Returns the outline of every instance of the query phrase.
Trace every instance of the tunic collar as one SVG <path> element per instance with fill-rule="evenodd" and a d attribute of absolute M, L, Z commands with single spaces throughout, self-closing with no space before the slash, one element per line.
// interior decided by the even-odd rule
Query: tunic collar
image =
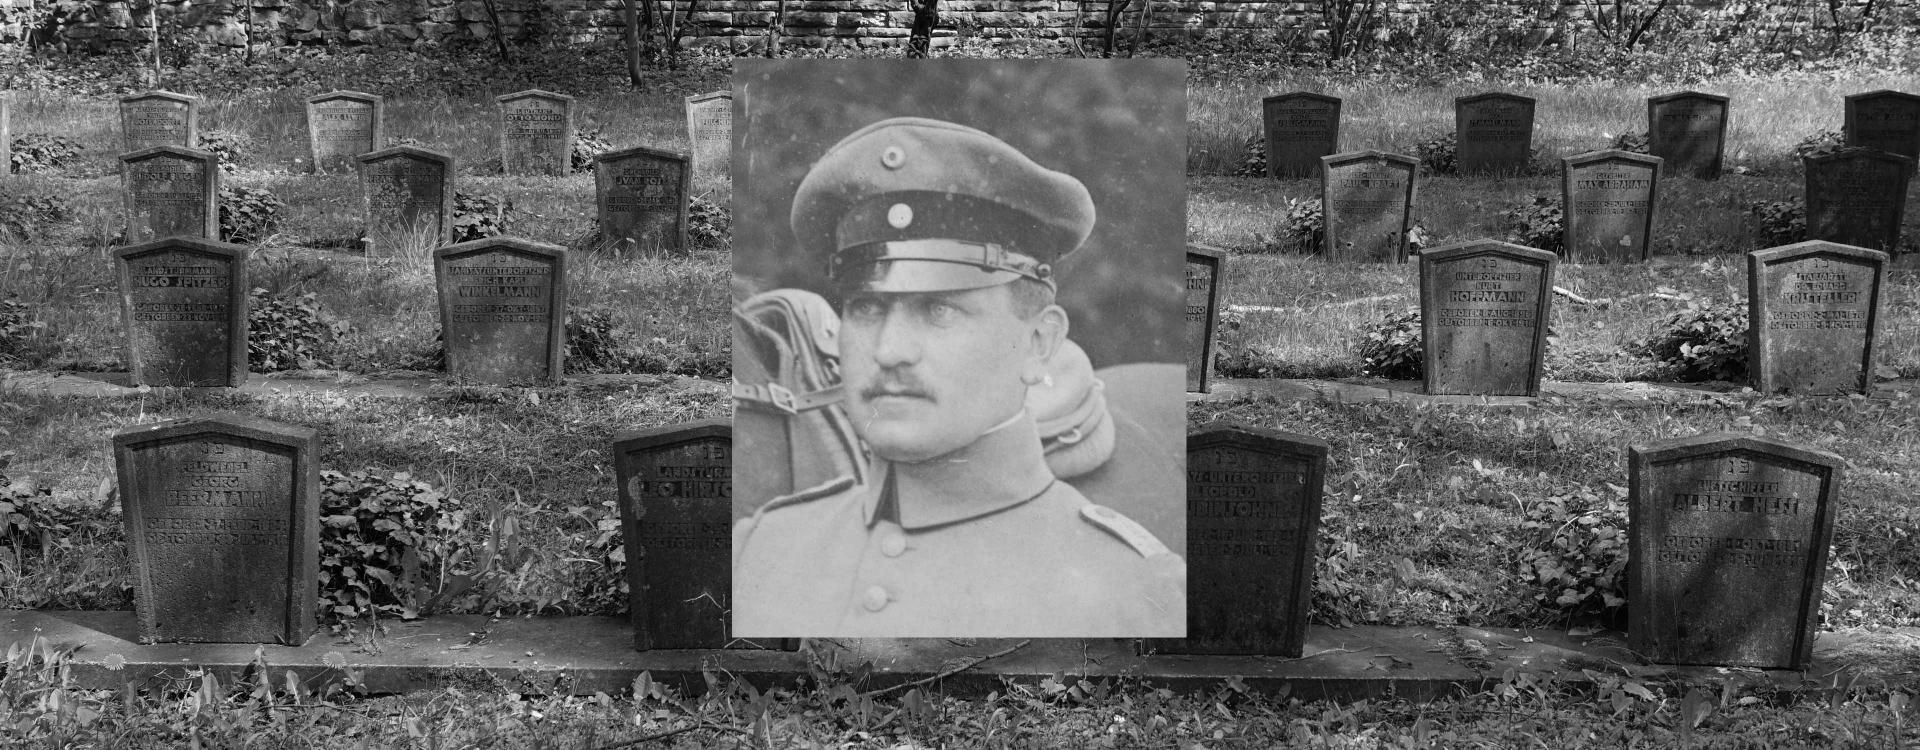
<path fill-rule="evenodd" d="M 922 462 L 902 463 L 875 460 L 873 488 L 863 500 L 864 520 L 871 527 L 890 489 L 899 526 L 910 530 L 963 521 L 1015 506 L 1037 497 L 1056 480 L 1047 466 L 1035 423 L 1024 410 L 1014 420 L 981 436 L 974 443 L 948 454 Z"/>

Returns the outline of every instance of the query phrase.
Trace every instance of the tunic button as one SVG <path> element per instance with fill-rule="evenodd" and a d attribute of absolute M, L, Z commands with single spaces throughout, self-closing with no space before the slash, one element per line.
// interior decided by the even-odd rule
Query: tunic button
<path fill-rule="evenodd" d="M 904 536 L 896 534 L 885 537 L 881 540 L 881 550 L 886 557 L 898 557 L 904 553 L 907 545 Z"/>
<path fill-rule="evenodd" d="M 867 610 L 877 612 L 885 608 L 889 601 L 889 594 L 883 587 L 876 585 L 870 587 L 865 591 L 863 604 Z"/>

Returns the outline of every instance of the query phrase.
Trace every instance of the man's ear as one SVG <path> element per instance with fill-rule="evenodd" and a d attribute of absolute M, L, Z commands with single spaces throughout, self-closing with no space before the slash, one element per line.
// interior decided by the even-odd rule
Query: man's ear
<path fill-rule="evenodd" d="M 1032 339 L 1033 351 L 1042 365 L 1050 362 L 1068 336 L 1070 325 L 1068 316 L 1064 309 L 1057 305 L 1049 305 L 1032 319 L 1033 330 Z"/>

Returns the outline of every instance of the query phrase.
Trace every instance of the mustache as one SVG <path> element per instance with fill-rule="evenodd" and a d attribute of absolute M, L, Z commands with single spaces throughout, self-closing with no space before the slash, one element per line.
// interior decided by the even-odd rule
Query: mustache
<path fill-rule="evenodd" d="M 866 400 L 889 396 L 915 397 L 933 400 L 931 392 L 915 378 L 909 375 L 898 374 L 882 375 L 882 376 L 859 390 L 859 395 Z"/>

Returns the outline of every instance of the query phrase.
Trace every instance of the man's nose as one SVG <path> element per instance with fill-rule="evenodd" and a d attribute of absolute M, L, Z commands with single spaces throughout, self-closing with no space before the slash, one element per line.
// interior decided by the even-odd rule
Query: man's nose
<path fill-rule="evenodd" d="M 877 364 L 883 367 L 893 367 L 915 363 L 920 358 L 922 347 L 921 331 L 899 305 L 890 307 L 875 334 L 874 349 L 874 358 Z"/>

